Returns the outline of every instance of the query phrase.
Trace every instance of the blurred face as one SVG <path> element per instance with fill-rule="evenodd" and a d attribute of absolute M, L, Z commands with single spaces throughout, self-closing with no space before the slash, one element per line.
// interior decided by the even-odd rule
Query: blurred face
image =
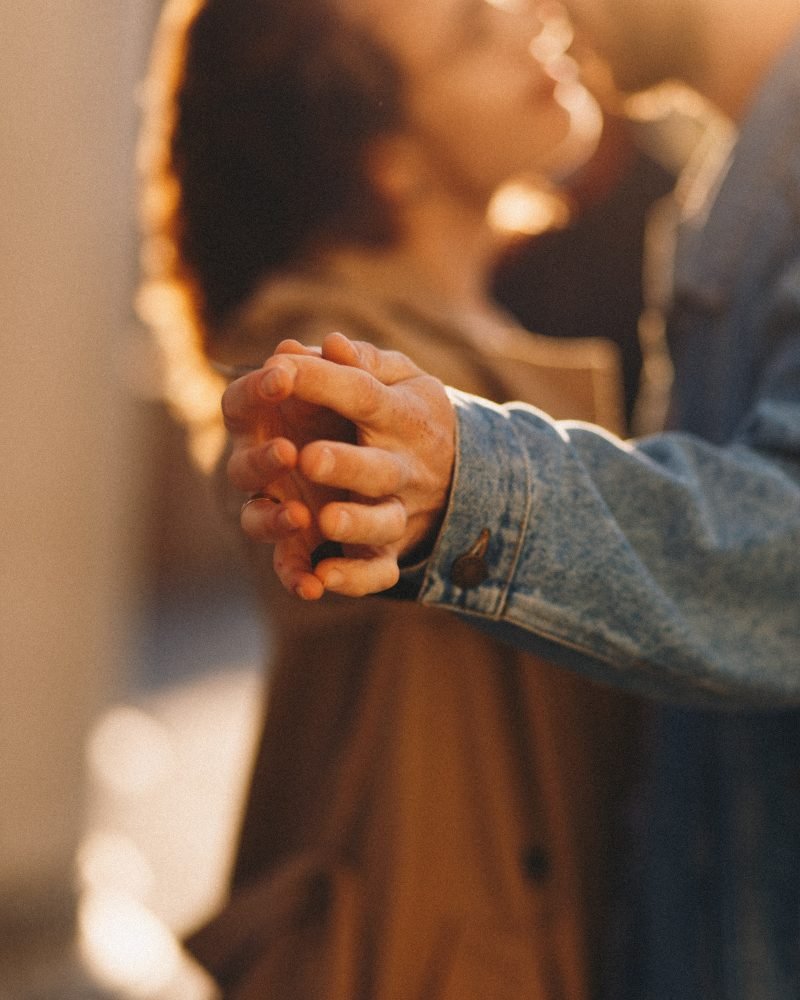
<path fill-rule="evenodd" d="M 700 32 L 697 0 L 561 0 L 578 28 L 584 32 L 588 41 L 608 63 L 617 86 L 626 93 L 642 90 L 672 78 L 693 82 L 699 53 Z"/>
<path fill-rule="evenodd" d="M 530 170 L 550 175 L 559 165 L 558 149 L 570 133 L 571 116 L 556 97 L 556 80 L 532 54 L 530 46 L 542 29 L 542 23 L 530 8 L 521 9 L 510 0 L 345 0 L 345 4 L 360 15 L 403 70 L 407 129 L 448 184 L 485 199 L 508 178 Z"/>

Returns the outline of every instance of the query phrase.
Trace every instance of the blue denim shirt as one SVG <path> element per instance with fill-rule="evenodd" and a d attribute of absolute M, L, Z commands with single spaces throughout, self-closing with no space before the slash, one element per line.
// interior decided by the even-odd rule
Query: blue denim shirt
<path fill-rule="evenodd" d="M 455 610 L 495 636 L 593 676 L 652 697 L 644 766 L 645 779 L 636 813 L 637 846 L 631 863 L 638 899 L 630 899 L 631 929 L 625 945 L 631 996 L 646 1000 L 797 1000 L 800 995 L 800 39 L 767 80 L 742 127 L 728 170 L 701 224 L 688 219 L 679 234 L 669 338 L 675 366 L 675 430 L 626 444 L 587 425 L 554 422 L 542 413 L 518 403 L 499 407 L 454 392 L 458 418 L 458 459 L 448 514 L 421 586 L 420 601 Z M 453 565 L 475 542 L 485 579 L 461 588 L 453 581 Z"/>

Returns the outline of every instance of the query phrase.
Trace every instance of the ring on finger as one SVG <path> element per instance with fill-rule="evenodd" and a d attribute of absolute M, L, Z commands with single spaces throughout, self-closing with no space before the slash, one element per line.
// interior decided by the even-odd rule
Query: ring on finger
<path fill-rule="evenodd" d="M 281 503 L 279 499 L 271 495 L 261 492 L 256 492 L 246 499 L 243 503 L 241 507 L 240 513 L 243 513 L 246 508 L 252 503 L 263 500 L 268 500 L 277 505 Z"/>

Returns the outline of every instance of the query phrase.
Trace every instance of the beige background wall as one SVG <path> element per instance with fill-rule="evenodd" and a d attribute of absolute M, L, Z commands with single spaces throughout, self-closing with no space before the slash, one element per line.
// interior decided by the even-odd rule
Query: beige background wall
<path fill-rule="evenodd" d="M 140 73 L 152 4 L 123 0 L 25 0 L 0 6 L 0 129 L 0 469 L 0 926 L 22 925 L 43 926 L 70 902 L 72 853 L 80 830 L 84 740 L 88 725 L 124 671 L 128 608 L 137 584 L 141 549 L 135 512 L 140 497 L 142 450 L 126 383 L 125 360 L 133 325 L 130 297 L 135 269 L 132 170 L 135 119 L 134 84 Z"/>

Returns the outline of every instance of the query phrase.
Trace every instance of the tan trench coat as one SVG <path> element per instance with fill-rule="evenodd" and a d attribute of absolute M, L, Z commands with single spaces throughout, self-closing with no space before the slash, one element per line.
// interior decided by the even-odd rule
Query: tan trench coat
<path fill-rule="evenodd" d="M 603 930 L 619 803 L 628 779 L 637 712 L 632 700 L 500 645 L 447 613 L 381 597 L 357 601 L 329 598 L 318 604 L 300 604 L 279 590 L 266 564 L 256 572 L 277 645 L 269 677 L 265 725 L 255 764 L 228 906 L 186 943 L 234 1000 L 587 1000 Z M 508 322 L 463 317 L 457 326 L 424 303 L 357 291 L 357 283 L 291 280 L 269 286 L 257 296 L 225 349 L 228 362 L 259 362 L 284 335 L 310 340 L 333 329 L 403 351 L 451 385 L 497 399 L 525 399 L 557 416 L 592 420 L 619 428 L 618 362 L 611 347 L 599 341 L 564 342 L 529 336 Z"/>

